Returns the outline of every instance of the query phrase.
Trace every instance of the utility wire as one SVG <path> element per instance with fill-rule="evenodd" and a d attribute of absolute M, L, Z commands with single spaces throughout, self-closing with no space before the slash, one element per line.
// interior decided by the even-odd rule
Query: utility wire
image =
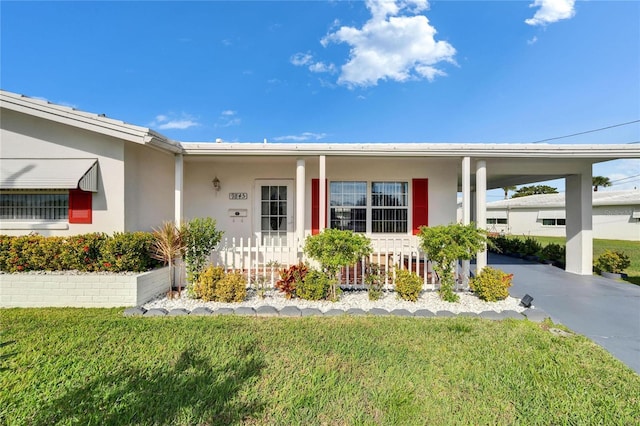
<path fill-rule="evenodd" d="M 566 138 L 600 131 L 632 124 L 640 122 L 640 118 L 639 120 L 630 121 L 630 122 L 621 123 L 601 128 L 580 132 L 568 135 L 551 138 L 535 141 L 529 143 L 539 143 L 551 141 Z"/>
<path fill-rule="evenodd" d="M 633 178 L 638 177 L 640 176 L 640 174 L 635 175 L 629 176 L 623 178 L 617 179 L 609 182 L 612 183 L 619 182 L 625 180 Z"/>

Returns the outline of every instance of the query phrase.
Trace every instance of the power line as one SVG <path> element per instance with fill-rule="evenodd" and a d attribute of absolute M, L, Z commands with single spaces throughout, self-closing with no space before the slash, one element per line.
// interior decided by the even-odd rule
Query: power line
<path fill-rule="evenodd" d="M 638 177 L 640 176 L 640 174 L 635 175 L 629 176 L 623 178 L 617 179 L 609 182 L 612 183 L 619 182 L 625 180 L 633 178 Z"/>
<path fill-rule="evenodd" d="M 580 132 L 568 135 L 551 138 L 535 141 L 530 143 L 539 143 L 551 141 L 571 137 L 596 132 L 609 129 L 623 126 L 640 122 L 640 118 L 639 120 L 630 121 L 630 122 L 621 123 L 601 128 Z"/>

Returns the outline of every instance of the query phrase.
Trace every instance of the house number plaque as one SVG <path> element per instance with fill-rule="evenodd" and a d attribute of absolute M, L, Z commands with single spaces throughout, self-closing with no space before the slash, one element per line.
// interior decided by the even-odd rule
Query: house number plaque
<path fill-rule="evenodd" d="M 231 192 L 233 193 L 229 193 L 229 199 L 232 200 L 247 200 L 248 198 L 248 194 L 245 192 Z"/>

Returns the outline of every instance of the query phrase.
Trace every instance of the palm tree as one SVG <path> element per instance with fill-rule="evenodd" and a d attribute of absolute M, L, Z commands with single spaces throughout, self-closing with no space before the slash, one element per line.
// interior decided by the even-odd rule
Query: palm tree
<path fill-rule="evenodd" d="M 610 180 L 608 177 L 600 176 L 593 176 L 592 179 L 592 183 L 594 188 L 594 192 L 597 192 L 599 186 L 605 187 L 609 187 L 612 185 Z"/>
<path fill-rule="evenodd" d="M 152 257 L 161 261 L 169 265 L 170 271 L 170 287 L 168 294 L 171 298 L 173 291 L 175 274 L 174 267 L 176 261 L 180 256 L 185 247 L 184 240 L 181 230 L 172 221 L 165 221 L 160 228 L 154 228 L 153 231 L 154 240 L 152 244 Z M 178 296 L 180 296 L 181 290 L 181 285 L 178 286 Z"/>
<path fill-rule="evenodd" d="M 504 192 L 504 198 L 505 200 L 508 199 L 508 195 L 509 191 L 514 191 L 516 190 L 516 186 L 504 186 L 506 187 L 502 187 L 502 188 Z"/>

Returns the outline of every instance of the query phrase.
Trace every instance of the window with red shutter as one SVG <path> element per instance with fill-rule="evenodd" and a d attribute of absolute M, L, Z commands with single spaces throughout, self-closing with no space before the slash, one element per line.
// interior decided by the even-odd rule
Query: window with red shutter
<path fill-rule="evenodd" d="M 420 226 L 428 226 L 428 179 L 413 179 L 412 184 L 413 208 L 412 206 L 413 220 L 413 235 L 418 235 Z"/>

